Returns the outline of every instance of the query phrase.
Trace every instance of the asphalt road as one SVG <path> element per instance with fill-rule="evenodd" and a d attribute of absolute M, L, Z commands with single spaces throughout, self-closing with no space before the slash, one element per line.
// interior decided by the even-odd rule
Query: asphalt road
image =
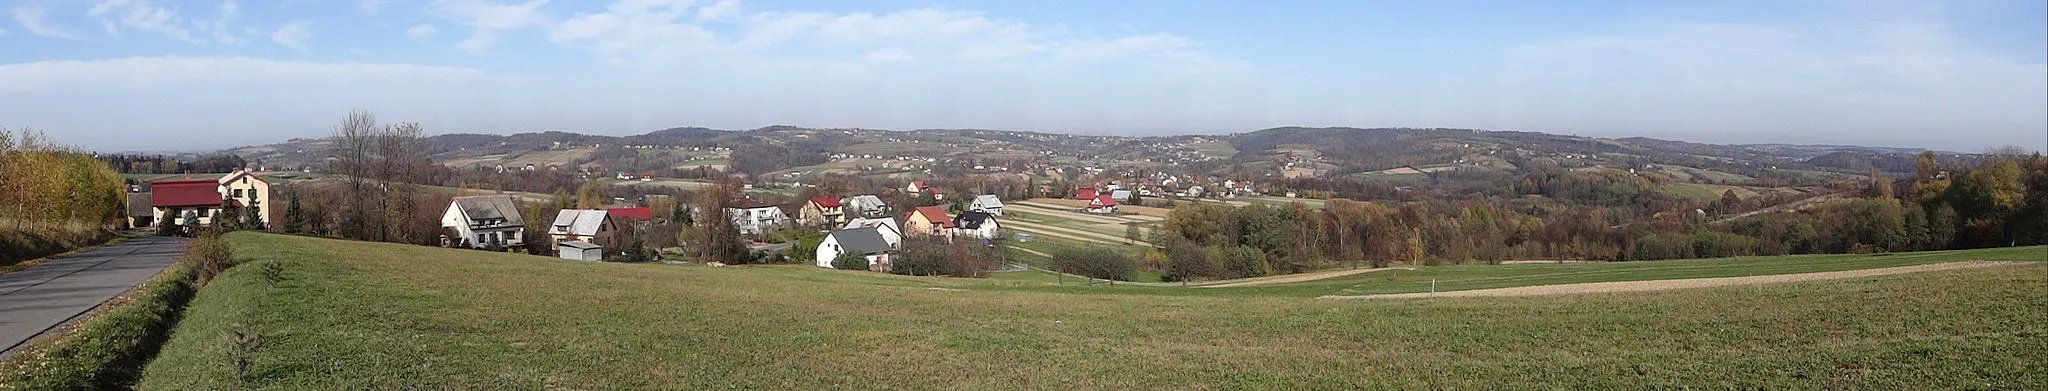
<path fill-rule="evenodd" d="M 11 350 L 34 337 L 117 296 L 173 264 L 188 243 L 189 239 L 148 236 L 58 259 L 50 260 L 30 268 L 0 275 L 0 353 Z"/>

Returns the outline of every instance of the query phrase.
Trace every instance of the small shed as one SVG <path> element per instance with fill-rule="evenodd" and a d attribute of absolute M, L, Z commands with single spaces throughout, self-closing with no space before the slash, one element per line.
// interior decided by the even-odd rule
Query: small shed
<path fill-rule="evenodd" d="M 589 261 L 598 261 L 602 260 L 602 247 L 595 244 L 583 241 L 568 241 L 559 243 L 559 256 L 563 259 Z"/>

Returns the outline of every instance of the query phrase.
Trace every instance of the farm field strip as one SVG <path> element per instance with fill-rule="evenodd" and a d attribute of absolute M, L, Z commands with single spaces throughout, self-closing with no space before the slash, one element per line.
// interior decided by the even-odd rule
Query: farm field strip
<path fill-rule="evenodd" d="M 1075 235 L 1091 238 L 1086 240 L 1107 244 L 1118 245 L 1133 245 L 1151 247 L 1151 244 L 1141 241 L 1130 241 L 1121 236 L 1104 234 L 1096 232 L 1018 221 L 1011 221 L 1012 228 L 1039 233 L 1062 233 L 1071 238 Z"/>
<path fill-rule="evenodd" d="M 1604 282 L 1548 285 L 1439 292 L 1387 294 L 1351 296 L 1321 296 L 1326 299 L 1402 299 L 1406 298 L 1538 296 L 1602 293 L 1640 292 L 1664 290 L 1705 288 L 1857 278 L 1961 269 L 2013 266 L 2022 265 L 2039 266 L 2044 264 L 2007 261 L 1965 261 L 1946 263 L 1826 272 L 1729 277 Z"/>

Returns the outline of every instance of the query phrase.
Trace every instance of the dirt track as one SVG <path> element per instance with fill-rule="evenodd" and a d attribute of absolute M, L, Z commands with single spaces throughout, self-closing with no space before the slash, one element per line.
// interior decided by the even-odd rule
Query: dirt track
<path fill-rule="evenodd" d="M 1376 269 L 1354 269 L 1293 274 L 1278 276 L 1247 278 L 1225 283 L 1197 286 L 1201 288 L 1235 287 L 1252 286 L 1304 282 L 1371 272 L 1391 270 L 1415 270 L 1411 268 L 1378 268 Z"/>
<path fill-rule="evenodd" d="M 1530 296 L 1562 295 L 1596 293 L 1635 292 L 1680 289 L 1780 283 L 1866 277 L 1922 272 L 2029 264 L 2025 262 L 1991 261 L 1966 261 L 1934 264 L 1859 270 L 1776 275 L 1733 277 L 1567 284 L 1427 293 L 1388 294 L 1353 296 L 1321 296 L 1327 299 L 1388 299 L 1444 297 Z"/>

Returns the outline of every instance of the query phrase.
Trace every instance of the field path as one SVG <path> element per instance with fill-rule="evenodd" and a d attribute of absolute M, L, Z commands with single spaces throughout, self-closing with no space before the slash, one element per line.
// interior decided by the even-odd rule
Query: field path
<path fill-rule="evenodd" d="M 1934 264 L 1844 271 L 1755 276 L 1612 282 L 1565 284 L 1443 292 L 1389 294 L 1350 296 L 1321 296 L 1326 299 L 1399 299 L 1406 298 L 1536 296 L 1600 293 L 1633 292 L 1811 281 L 1879 276 L 1923 272 L 2030 264 L 2029 262 L 1993 261 L 1966 261 Z"/>
<path fill-rule="evenodd" d="M 1311 281 L 1352 275 L 1373 272 L 1393 270 L 1416 270 L 1413 268 L 1375 268 L 1371 269 L 1352 269 L 1282 275 L 1278 276 L 1257 277 L 1235 280 L 1227 280 L 1223 282 L 1197 286 L 1203 288 L 1235 287 L 1268 285 Z"/>
<path fill-rule="evenodd" d="M 1045 215 L 1058 218 L 1099 223 L 1108 224 L 1120 224 L 1129 223 L 1134 221 L 1115 218 L 1068 211 L 1068 210 L 1037 206 L 1038 204 L 1018 202 L 1017 205 L 1025 208 L 1012 208 L 1005 212 L 1020 212 Z"/>
<path fill-rule="evenodd" d="M 1143 241 L 1129 241 L 1125 238 L 1117 236 L 1034 223 L 1013 220 L 1004 224 L 1016 229 L 1044 234 L 1110 245 L 1135 245 L 1149 247 L 1154 247 L 1150 244 Z"/>

